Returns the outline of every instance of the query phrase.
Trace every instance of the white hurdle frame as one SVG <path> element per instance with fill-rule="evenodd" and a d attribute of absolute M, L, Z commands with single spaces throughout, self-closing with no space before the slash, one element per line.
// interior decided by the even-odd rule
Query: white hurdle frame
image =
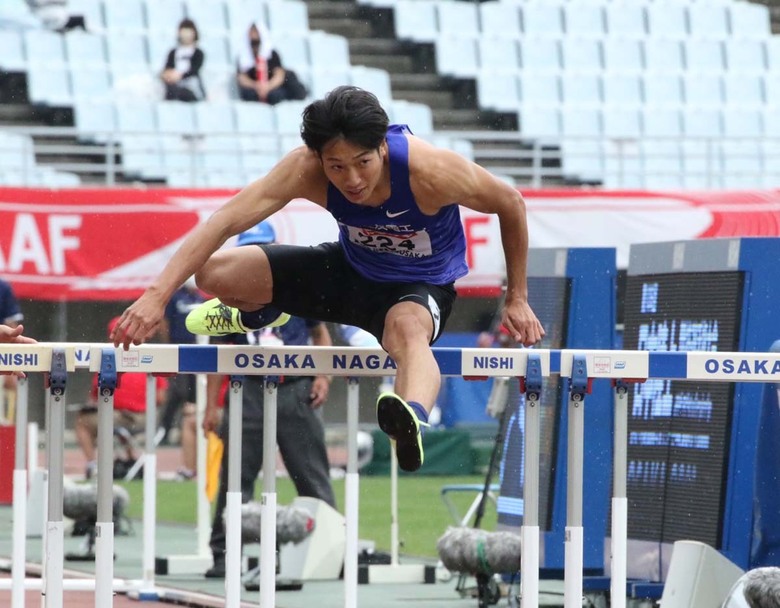
<path fill-rule="evenodd" d="M 443 375 L 476 377 L 513 376 L 525 378 L 532 363 L 540 368 L 536 376 L 558 375 L 573 380 L 569 403 L 569 463 L 564 584 L 564 608 L 581 608 L 582 596 L 583 533 L 582 519 L 584 403 L 588 380 L 602 378 L 615 381 L 615 446 L 612 539 L 612 593 L 616 608 L 625 604 L 626 512 L 626 383 L 650 378 L 728 382 L 778 382 L 780 374 L 750 372 L 780 367 L 780 353 L 659 352 L 592 350 L 514 350 L 433 348 Z M 89 369 L 101 372 L 101 360 L 114 362 L 116 372 L 142 372 L 150 374 L 211 373 L 235 376 L 249 373 L 266 376 L 261 553 L 260 606 L 271 608 L 275 601 L 276 490 L 275 478 L 276 374 L 349 376 L 348 425 L 350 432 L 346 506 L 345 605 L 350 608 L 357 604 L 357 546 L 358 482 L 356 466 L 357 380 L 359 376 L 394 375 L 394 362 L 382 350 L 369 348 L 145 345 L 125 351 L 106 345 L 90 345 Z M 49 433 L 48 517 L 44 545 L 46 571 L 43 580 L 47 608 L 61 608 L 63 585 L 62 461 L 61 457 L 66 383 L 59 377 L 75 370 L 74 345 L 41 343 L 29 345 L 0 344 L 0 371 L 35 372 L 58 372 L 47 394 Z M 532 397 L 526 410 L 527 432 L 537 430 L 531 441 L 526 440 L 526 517 L 522 531 L 523 547 L 523 608 L 533 605 L 532 594 L 538 592 L 539 533 L 538 528 L 538 479 L 530 468 L 538 467 L 538 410 Z M 110 450 L 101 449 L 99 469 L 110 473 L 98 477 L 98 564 L 95 587 L 96 605 L 112 607 L 113 540 Z M 232 551 L 240 550 L 240 494 L 238 505 L 228 502 L 229 511 L 239 513 L 227 521 L 227 543 Z M 240 607 L 240 578 L 228 573 L 226 607 Z M 230 452 L 231 468 L 240 466 L 240 432 L 234 442 L 233 429 L 240 429 L 240 416 L 231 422 Z M 111 396 L 106 395 L 100 429 L 112 437 Z M 15 481 L 23 482 L 23 440 L 17 443 Z M 16 567 L 12 580 L 14 598 L 18 598 L 27 584 Z M 24 507 L 15 503 L 23 490 L 15 488 L 14 514 L 21 514 L 19 525 L 24 526 Z M 14 529 L 14 555 L 25 556 L 17 544 L 20 530 Z M 241 402 L 242 385 L 231 396 L 231 405 Z M 26 412 L 26 399 L 19 399 L 19 406 Z M 180 369 L 180 358 L 187 358 L 187 365 Z M 231 407 L 231 413 L 240 414 L 240 407 Z M 23 598 L 14 607 L 23 607 Z"/>

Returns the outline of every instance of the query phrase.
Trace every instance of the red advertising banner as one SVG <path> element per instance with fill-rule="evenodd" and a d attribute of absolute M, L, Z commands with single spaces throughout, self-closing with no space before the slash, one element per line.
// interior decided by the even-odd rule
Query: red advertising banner
<path fill-rule="evenodd" d="M 111 300 L 135 298 L 149 284 L 189 232 L 228 199 L 234 192 L 222 190 L 124 189 L 95 189 L 53 190 L 0 188 L 0 277 L 11 282 L 18 297 L 45 300 Z M 780 236 L 780 191 L 681 193 L 556 190 L 524 191 L 532 247 L 617 247 L 619 265 L 626 266 L 631 243 L 717 237 L 756 236 Z M 497 218 L 461 209 L 468 243 L 467 260 L 471 273 L 457 284 L 460 292 L 495 293 L 505 273 Z M 308 245 L 337 239 L 337 225 L 324 209 L 307 201 L 295 200 L 271 218 L 281 243 Z"/>

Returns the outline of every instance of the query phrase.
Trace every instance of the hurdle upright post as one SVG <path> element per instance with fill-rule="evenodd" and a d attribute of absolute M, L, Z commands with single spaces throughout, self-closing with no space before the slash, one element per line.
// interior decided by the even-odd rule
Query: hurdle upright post
<path fill-rule="evenodd" d="M 524 418 L 525 422 L 524 445 L 523 524 L 521 534 L 522 549 L 521 574 L 521 608 L 534 608 L 538 607 L 539 581 L 539 473 L 540 449 L 539 433 L 540 427 L 540 400 L 542 388 L 542 377 L 541 356 L 536 353 L 529 353 L 527 361 L 526 372 L 522 387 L 526 395 Z"/>
<path fill-rule="evenodd" d="M 583 593 L 584 536 L 583 531 L 583 471 L 584 449 L 584 406 L 585 396 L 588 390 L 588 374 L 585 354 L 573 354 L 568 411 L 567 484 L 567 519 L 565 532 L 564 579 L 564 608 L 581 608 Z"/>
<path fill-rule="evenodd" d="M 345 533 L 346 537 L 344 570 L 345 608 L 357 608 L 358 566 L 358 529 L 359 497 L 358 450 L 357 441 L 359 406 L 359 380 L 355 377 L 348 377 L 347 382 L 347 469 L 345 481 Z"/>
<path fill-rule="evenodd" d="M 265 381 L 263 408 L 263 488 L 261 504 L 261 544 L 260 567 L 260 608 L 274 608 L 275 604 L 276 576 L 276 521 L 277 497 L 276 490 L 277 414 L 277 391 L 279 383 L 279 378 L 275 376 L 266 376 Z"/>
<path fill-rule="evenodd" d="M 242 418 L 243 376 L 233 375 L 230 378 L 228 424 L 229 422 L 228 443 L 228 484 L 226 496 L 225 522 L 226 534 L 226 548 L 225 563 L 226 567 L 225 584 L 226 595 L 225 606 L 229 608 L 239 608 L 241 599 L 241 506 L 242 502 L 241 479 L 243 422 Z"/>
<path fill-rule="evenodd" d="M 114 348 L 102 348 L 101 353 L 100 371 L 98 377 L 98 426 L 97 439 L 98 459 L 97 482 L 97 506 L 95 560 L 95 606 L 113 606 L 113 576 L 114 546 L 113 501 L 113 440 L 114 394 L 118 384 Z"/>
<path fill-rule="evenodd" d="M 13 478 L 13 549 L 12 572 L 12 608 L 24 608 L 25 599 L 24 588 L 24 580 L 26 572 L 26 554 L 27 480 L 27 444 L 28 403 L 29 387 L 27 377 L 18 379 L 17 386 L 17 397 L 15 427 L 15 466 Z"/>
<path fill-rule="evenodd" d="M 51 356 L 51 369 L 49 373 L 47 403 L 48 416 L 47 441 L 48 495 L 47 500 L 48 504 L 44 556 L 46 566 L 44 590 L 46 608 L 62 608 L 63 603 L 64 536 L 63 505 L 64 489 L 63 484 L 64 472 L 63 468 L 67 370 L 65 351 L 60 348 L 53 348 Z"/>
<path fill-rule="evenodd" d="M 146 375 L 146 409 L 145 432 L 145 449 L 143 469 L 143 533 L 142 594 L 153 594 L 155 582 L 155 552 L 156 512 L 157 496 L 156 489 L 157 477 L 156 428 L 157 417 L 156 413 L 157 387 L 157 378 L 151 374 Z"/>
<path fill-rule="evenodd" d="M 614 433 L 613 464 L 613 486 L 611 536 L 611 580 L 610 599 L 612 608 L 626 608 L 627 557 L 627 517 L 628 507 L 627 494 L 628 396 L 628 384 L 622 380 L 614 380 Z"/>

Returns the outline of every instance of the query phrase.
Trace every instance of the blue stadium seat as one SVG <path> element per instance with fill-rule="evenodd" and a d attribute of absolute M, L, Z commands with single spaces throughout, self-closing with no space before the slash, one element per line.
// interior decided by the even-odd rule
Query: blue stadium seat
<path fill-rule="evenodd" d="M 477 96 L 480 108 L 510 112 L 516 111 L 519 106 L 520 100 L 518 89 L 517 78 L 513 75 L 509 75 L 504 72 L 491 71 L 490 69 L 481 69 L 477 78 Z"/>
<path fill-rule="evenodd" d="M 598 40 L 583 38 L 566 37 L 561 40 L 561 50 L 563 69 L 566 71 L 580 71 L 598 73 L 603 70 L 603 64 L 601 54 L 601 46 Z"/>
<path fill-rule="evenodd" d="M 748 2 L 734 2 L 729 4 L 731 32 L 732 37 L 765 39 L 771 37 L 771 30 L 769 8 L 764 5 Z"/>
<path fill-rule="evenodd" d="M 208 32 L 200 35 L 199 47 L 204 51 L 205 59 L 204 66 L 217 67 L 229 71 L 233 71 L 235 64 L 234 58 L 231 54 L 228 43 L 227 37 L 218 33 Z"/>
<path fill-rule="evenodd" d="M 308 37 L 300 36 L 286 36 L 274 42 L 275 48 L 279 54 L 283 65 L 294 70 L 308 70 L 311 64 L 309 58 L 309 46 Z"/>
<path fill-rule="evenodd" d="M 64 38 L 67 60 L 71 67 L 106 67 L 107 61 L 104 40 L 102 36 L 86 33 L 80 30 L 73 30 L 65 35 Z"/>
<path fill-rule="evenodd" d="M 566 35 L 571 36 L 599 38 L 603 37 L 605 33 L 605 19 L 603 9 L 603 4 L 597 3 L 591 3 L 577 2 L 564 5 L 563 12 Z"/>
<path fill-rule="evenodd" d="M 640 3 L 628 2 L 616 2 L 606 2 L 604 9 L 605 13 L 606 29 L 608 36 L 616 36 L 641 39 L 646 36 L 646 26 L 644 9 L 644 5 Z"/>
<path fill-rule="evenodd" d="M 391 78 L 389 73 L 385 70 L 363 66 L 353 66 L 350 70 L 350 84 L 360 87 L 375 94 L 384 108 L 392 102 Z"/>
<path fill-rule="evenodd" d="M 758 74 L 763 75 L 766 71 L 767 67 L 765 46 L 764 41 L 759 39 L 737 38 L 731 38 L 724 41 L 724 52 L 726 65 L 726 69 L 732 72 L 746 74 Z"/>
<path fill-rule="evenodd" d="M 309 32 L 308 11 L 305 2 L 298 0 L 267 0 L 266 7 L 268 18 L 268 25 L 270 30 L 276 38 L 282 37 L 280 36 L 293 34 L 298 35 L 304 35 Z"/>
<path fill-rule="evenodd" d="M 721 79 L 717 76 L 704 74 L 694 74 L 686 76 L 683 80 L 683 85 L 685 93 L 685 102 L 687 106 L 712 107 L 720 107 L 723 103 L 723 95 Z"/>
<path fill-rule="evenodd" d="M 602 106 L 603 101 L 600 78 L 595 73 L 585 73 L 569 72 L 561 80 L 561 85 L 562 103 L 571 107 L 589 108 Z"/>
<path fill-rule="evenodd" d="M 72 64 L 70 70 L 70 78 L 72 90 L 72 95 L 75 100 L 90 100 L 97 101 L 110 99 L 113 94 L 109 72 L 106 66 L 97 66 L 77 67 Z"/>
<path fill-rule="evenodd" d="M 25 71 L 27 64 L 24 48 L 24 42 L 22 34 L 20 31 L 9 29 L 0 29 L 0 69 L 4 71 L 13 72 L 18 72 Z"/>
<path fill-rule="evenodd" d="M 480 63 L 476 43 L 473 39 L 442 35 L 435 42 L 436 68 L 439 74 L 456 77 L 473 78 L 479 71 Z"/>
<path fill-rule="evenodd" d="M 428 0 L 397 0 L 394 10 L 395 37 L 401 40 L 405 39 L 426 42 L 435 40 L 438 35 L 437 11 L 435 2 Z"/>
<path fill-rule="evenodd" d="M 560 4 L 552 0 L 548 2 L 541 3 L 530 3 L 520 5 L 521 16 L 524 36 L 533 36 L 561 38 L 564 34 L 562 13 Z"/>
<path fill-rule="evenodd" d="M 660 107 L 681 107 L 684 103 L 682 80 L 678 75 L 672 74 L 667 74 L 645 73 L 643 80 L 643 84 L 644 100 L 645 104 Z"/>
<path fill-rule="evenodd" d="M 647 4 L 645 9 L 648 29 L 648 36 L 652 38 L 663 37 L 675 39 L 685 39 L 689 35 L 686 5 L 680 2 L 658 1 Z"/>
<path fill-rule="evenodd" d="M 756 108 L 761 106 L 765 103 L 764 94 L 764 81 L 761 77 L 748 74 L 729 72 L 722 78 L 725 103 L 730 106 L 745 108 Z"/>
<path fill-rule="evenodd" d="M 146 31 L 145 3 L 141 0 L 122 0 L 118 2 L 111 0 L 104 0 L 103 5 L 103 11 L 106 28 L 110 37 L 114 32 L 119 31 L 141 33 Z"/>
<path fill-rule="evenodd" d="M 606 72 L 602 78 L 602 83 L 603 99 L 605 104 L 632 108 L 640 106 L 643 100 L 642 91 L 642 81 L 640 77 L 632 74 L 614 73 Z"/>
<path fill-rule="evenodd" d="M 520 17 L 517 5 L 505 2 L 492 1 L 479 4 L 480 14 L 480 27 L 483 37 L 502 37 L 515 40 L 521 37 Z"/>
<path fill-rule="evenodd" d="M 722 40 L 730 36 L 729 27 L 728 5 L 715 2 L 698 3 L 693 3 L 688 6 L 688 14 L 690 33 L 692 37 L 704 39 L 713 39 Z"/>
<path fill-rule="evenodd" d="M 131 71 L 136 71 L 142 68 L 148 67 L 150 63 L 147 54 L 147 45 L 145 36 L 139 34 L 115 32 L 106 37 L 107 55 L 109 64 L 113 66 Z M 164 57 L 160 58 L 156 58 L 153 65 L 162 67 L 164 61 Z"/>
<path fill-rule="evenodd" d="M 347 71 L 350 67 L 350 59 L 348 43 L 346 37 L 326 33 L 319 31 L 314 31 L 308 37 L 310 65 L 313 70 L 320 68 L 324 68 L 332 70 L 337 70 L 342 69 Z"/>
<path fill-rule="evenodd" d="M 151 36 L 162 36 L 168 41 L 169 45 L 173 43 L 174 37 L 179 24 L 185 16 L 184 7 L 183 3 L 177 0 L 145 0 L 145 10 L 147 21 L 147 27 Z M 196 26 L 199 27 L 199 32 L 204 33 L 201 28 L 206 24 L 198 24 L 196 21 Z"/>
<path fill-rule="evenodd" d="M 453 2 L 450 0 L 442 0 L 437 3 L 438 31 L 440 35 L 448 35 L 475 38 L 480 37 L 479 11 L 477 4 L 462 2 Z"/>
<path fill-rule="evenodd" d="M 720 40 L 696 39 L 690 39 L 683 42 L 684 48 L 686 69 L 690 75 L 692 73 L 707 74 L 721 74 L 724 70 L 724 56 L 723 47 Z"/>
<path fill-rule="evenodd" d="M 245 134 L 275 134 L 277 131 L 276 118 L 274 107 L 264 104 L 244 102 L 233 102 L 233 108 L 237 133 Z M 298 119 L 300 123 L 300 115 Z"/>
<path fill-rule="evenodd" d="M 520 100 L 522 105 L 537 106 L 546 106 L 557 107 L 561 102 L 561 86 L 560 79 L 555 73 L 543 72 L 537 72 L 529 70 L 524 70 L 518 77 Z"/>
<path fill-rule="evenodd" d="M 479 57 L 479 64 L 482 69 L 488 69 L 496 72 L 513 73 L 520 71 L 520 59 L 516 40 L 508 38 L 503 38 L 487 37 L 483 36 L 477 41 Z"/>
<path fill-rule="evenodd" d="M 116 124 L 120 132 L 131 134 L 157 132 L 157 119 L 153 102 L 139 101 L 120 101 L 116 103 Z"/>

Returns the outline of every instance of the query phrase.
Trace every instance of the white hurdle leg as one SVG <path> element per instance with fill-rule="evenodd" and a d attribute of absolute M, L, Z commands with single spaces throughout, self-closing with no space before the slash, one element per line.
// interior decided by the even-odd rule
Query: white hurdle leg
<path fill-rule="evenodd" d="M 197 374 L 196 379 L 196 467 L 197 514 L 196 516 L 197 526 L 198 547 L 197 555 L 210 557 L 211 513 L 211 505 L 206 495 L 207 441 L 201 430 L 206 408 L 207 394 L 207 374 Z M 203 341 L 204 336 L 198 336 L 198 344 L 208 343 Z"/>
<path fill-rule="evenodd" d="M 628 434 L 627 430 L 628 410 L 628 387 L 623 381 L 617 381 L 615 385 L 614 406 L 614 438 L 613 485 L 611 536 L 612 549 L 611 562 L 611 608 L 626 608 L 627 552 L 627 448 Z"/>
<path fill-rule="evenodd" d="M 260 608 L 275 608 L 276 563 L 276 512 L 277 506 L 276 483 L 276 465 L 277 405 L 277 397 L 278 377 L 267 377 L 265 382 L 263 436 L 263 487 L 261 507 L 261 544 L 260 567 Z"/>
<path fill-rule="evenodd" d="M 357 464 L 358 456 L 357 436 L 358 430 L 359 400 L 359 383 L 357 378 L 352 377 L 347 379 L 347 469 L 345 483 L 345 530 L 346 538 L 344 572 L 345 608 L 357 608 L 358 570 L 358 524 L 359 502 L 359 477 Z"/>
<path fill-rule="evenodd" d="M 28 412 L 28 378 L 19 378 L 17 385 L 17 398 L 15 428 L 15 467 L 13 479 L 13 538 L 12 581 L 12 608 L 24 608 L 25 602 L 24 584 L 26 561 L 27 473 L 26 464 L 27 460 L 26 447 Z"/>
<path fill-rule="evenodd" d="M 538 354 L 529 353 L 525 378 L 526 399 L 525 406 L 524 454 L 523 523 L 521 534 L 522 557 L 521 566 L 521 608 L 534 608 L 538 607 L 539 585 L 539 541 L 540 537 L 539 526 L 539 471 L 540 449 L 539 435 L 540 425 L 540 398 L 542 385 L 541 362 Z"/>
<path fill-rule="evenodd" d="M 230 382 L 228 422 L 229 426 L 228 439 L 228 486 L 226 496 L 225 523 L 226 533 L 226 554 L 225 558 L 226 570 L 225 584 L 226 594 L 225 607 L 230 608 L 239 608 L 241 600 L 241 508 L 242 501 L 241 482 L 242 448 L 242 416 L 243 376 L 231 376 Z"/>
<path fill-rule="evenodd" d="M 67 374 L 64 350 L 56 348 L 52 352 L 52 364 L 49 380 L 48 403 L 47 453 L 48 459 L 48 514 L 47 518 L 44 557 L 46 561 L 46 570 L 43 594 L 45 608 L 63 608 L 64 533 L 63 512 L 63 495 L 64 425 L 66 401 L 66 378 Z"/>
<path fill-rule="evenodd" d="M 97 482 L 97 509 L 95 555 L 95 605 L 104 608 L 113 606 L 114 527 L 113 520 L 113 459 L 114 393 L 117 382 L 114 348 L 106 348 L 102 350 L 98 387 L 98 424 L 97 441 L 98 459 Z"/>
<path fill-rule="evenodd" d="M 584 418 L 584 396 L 587 390 L 587 367 L 584 355 L 575 355 L 572 365 L 571 386 L 568 415 L 567 504 L 567 523 L 565 531 L 564 582 L 564 608 L 581 608 L 583 593 L 583 556 L 584 550 L 582 505 L 583 501 Z"/>
<path fill-rule="evenodd" d="M 145 432 L 145 450 L 143 470 L 143 520 L 142 593 L 154 593 L 155 579 L 155 555 L 156 507 L 157 501 L 156 484 L 157 480 L 156 429 L 157 414 L 156 410 L 157 390 L 157 378 L 149 373 L 146 378 L 146 409 Z"/>

